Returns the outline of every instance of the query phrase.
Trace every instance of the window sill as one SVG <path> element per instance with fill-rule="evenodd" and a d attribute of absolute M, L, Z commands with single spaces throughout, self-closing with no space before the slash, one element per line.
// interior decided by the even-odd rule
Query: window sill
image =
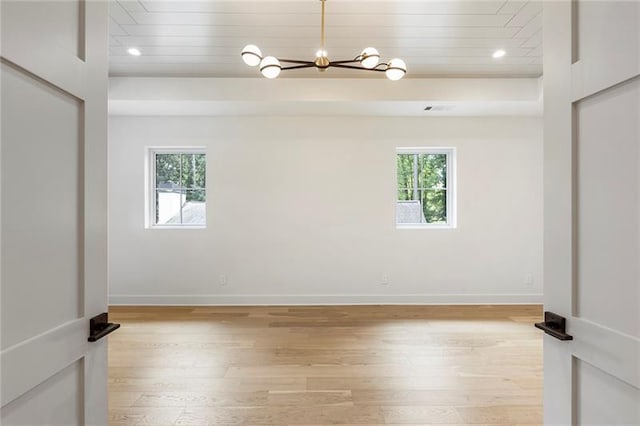
<path fill-rule="evenodd" d="M 454 229 L 458 226 L 451 224 L 396 224 L 396 229 Z"/>
<path fill-rule="evenodd" d="M 153 230 L 202 230 L 207 228 L 206 225 L 155 225 L 153 226 L 147 226 L 146 229 Z"/>

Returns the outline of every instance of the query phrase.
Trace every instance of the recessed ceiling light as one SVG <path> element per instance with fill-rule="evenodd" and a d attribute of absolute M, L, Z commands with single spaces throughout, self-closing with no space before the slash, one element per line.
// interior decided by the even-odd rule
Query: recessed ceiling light
<path fill-rule="evenodd" d="M 506 55 L 506 51 L 501 49 L 497 50 L 492 54 L 493 59 L 494 58 L 500 58 Z"/>
<path fill-rule="evenodd" d="M 140 50 L 134 47 L 127 49 L 127 53 L 133 56 L 140 56 L 141 54 Z"/>

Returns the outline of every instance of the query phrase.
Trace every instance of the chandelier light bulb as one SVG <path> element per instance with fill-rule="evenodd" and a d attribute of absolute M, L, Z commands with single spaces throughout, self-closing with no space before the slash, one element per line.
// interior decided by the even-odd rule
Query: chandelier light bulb
<path fill-rule="evenodd" d="M 277 78 L 282 69 L 281 65 L 278 59 L 272 56 L 266 56 L 260 63 L 260 70 L 264 77 L 271 79 Z"/>
<path fill-rule="evenodd" d="M 372 69 L 378 65 L 379 60 L 380 56 L 378 50 L 372 47 L 368 47 L 363 50 L 360 56 L 361 57 L 360 62 L 363 67 L 368 69 Z"/>
<path fill-rule="evenodd" d="M 316 58 L 327 57 L 328 55 L 326 50 L 323 50 L 321 49 L 316 52 Z"/>
<path fill-rule="evenodd" d="M 255 45 L 249 44 L 243 48 L 241 55 L 244 62 L 248 65 L 253 67 L 259 65 L 262 59 L 262 54 L 259 48 Z"/>
<path fill-rule="evenodd" d="M 387 67 L 385 73 L 388 79 L 395 81 L 402 79 L 406 73 L 406 65 L 403 60 L 398 58 L 394 58 L 388 62 Z"/>

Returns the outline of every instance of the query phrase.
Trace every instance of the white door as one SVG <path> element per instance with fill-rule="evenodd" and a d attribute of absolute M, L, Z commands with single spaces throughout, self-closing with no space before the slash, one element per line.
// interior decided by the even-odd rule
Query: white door
<path fill-rule="evenodd" d="M 61 425 L 107 424 L 107 393 L 106 338 L 89 344 L 89 319 L 107 309 L 106 181 L 108 6 L 106 2 L 75 0 L 13 1 L 1 0 L 1 237 L 1 425 Z"/>
<path fill-rule="evenodd" d="M 640 425 L 640 1 L 608 1 L 576 0 L 544 2 L 544 129 L 545 194 L 544 295 L 545 309 L 567 318 L 567 334 L 574 336 L 572 341 L 561 341 L 546 334 L 544 340 L 544 407 L 546 424 L 577 425 Z"/>

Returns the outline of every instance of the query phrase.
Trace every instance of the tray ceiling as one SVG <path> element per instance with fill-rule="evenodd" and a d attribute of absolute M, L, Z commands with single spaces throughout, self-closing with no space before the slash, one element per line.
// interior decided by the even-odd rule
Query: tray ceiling
<path fill-rule="evenodd" d="M 542 74 L 542 2 L 533 0 L 461 1 L 435 1 L 327 0 L 327 50 L 331 60 L 352 59 L 365 47 L 372 46 L 379 50 L 383 61 L 398 56 L 406 61 L 408 69 L 407 78 L 446 77 L 536 77 Z M 118 0 L 110 4 L 110 71 L 112 76 L 261 77 L 257 69 L 245 66 L 240 57 L 241 48 L 250 43 L 258 45 L 264 54 L 312 61 L 319 44 L 320 20 L 320 2 L 316 0 L 264 1 L 194 1 Z M 377 73 L 330 69 L 322 76 L 346 78 L 385 78 Z M 317 69 L 284 72 L 279 78 L 318 77 Z M 507 53 L 503 58 L 494 59 L 491 54 L 497 49 L 504 49 Z M 131 46 L 141 50 L 142 56 L 130 56 L 127 51 Z"/>

